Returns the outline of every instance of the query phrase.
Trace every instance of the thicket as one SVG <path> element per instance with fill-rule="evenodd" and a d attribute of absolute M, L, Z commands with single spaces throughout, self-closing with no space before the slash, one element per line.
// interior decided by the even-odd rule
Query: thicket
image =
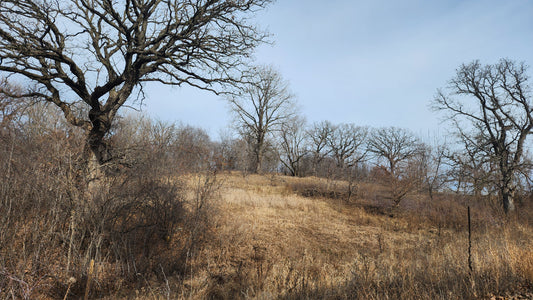
<path fill-rule="evenodd" d="M 4 117 L 0 135 L 0 256 L 0 297 L 29 299 L 45 295 L 52 298 L 74 297 L 79 298 L 87 296 L 91 298 L 113 295 L 121 290 L 145 284 L 151 278 L 163 278 L 167 276 L 184 276 L 188 262 L 202 246 L 209 233 L 213 200 L 217 187 L 215 173 L 210 170 L 209 138 L 201 129 L 167 124 L 132 115 L 120 119 L 109 139 L 112 160 L 102 167 L 107 175 L 99 183 L 97 192 L 87 190 L 88 184 L 83 160 L 84 138 L 83 133 L 64 124 L 56 109 L 45 105 L 35 105 Z M 199 180 L 192 180 L 189 174 L 194 174 Z"/>

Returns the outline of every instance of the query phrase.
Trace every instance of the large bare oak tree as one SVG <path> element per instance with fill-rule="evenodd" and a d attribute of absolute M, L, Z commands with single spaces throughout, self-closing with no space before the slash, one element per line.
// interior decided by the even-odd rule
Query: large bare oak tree
<path fill-rule="evenodd" d="M 515 196 L 517 176 L 524 166 L 524 149 L 527 138 L 533 127 L 533 116 L 530 83 L 526 65 L 502 58 L 497 64 L 482 66 L 479 61 L 461 65 L 457 70 L 457 74 L 450 82 L 446 91 L 439 91 L 434 101 L 435 109 L 446 111 L 451 119 L 458 121 L 467 121 L 473 129 L 476 138 L 481 140 L 478 145 L 480 151 L 484 151 L 497 167 L 498 177 L 497 185 L 504 210 L 507 214 L 515 209 L 514 201 Z"/>
<path fill-rule="evenodd" d="M 8 96 L 17 97 L 33 97 L 58 105 L 69 123 L 82 128 L 86 131 L 87 157 L 97 168 L 109 159 L 105 138 L 118 111 L 132 95 L 142 91 L 142 82 L 155 82 L 179 86 L 184 84 L 217 92 L 227 84 L 240 82 L 249 57 L 256 46 L 264 41 L 267 36 L 249 21 L 254 12 L 268 4 L 271 0 L 4 0 L 0 3 L 0 71 L 15 80 L 28 79 L 31 87 L 28 92 Z M 9 94 L 8 89 L 0 91 Z"/>
<path fill-rule="evenodd" d="M 330 135 L 328 136 L 327 143 L 330 155 L 334 158 L 337 167 L 340 170 L 353 167 L 364 160 L 367 154 L 365 147 L 367 141 L 368 129 L 367 127 L 357 126 L 351 123 L 343 123 L 333 127 Z"/>
<path fill-rule="evenodd" d="M 402 128 L 392 127 L 384 127 L 382 128 L 374 129 L 368 142 L 368 151 L 374 154 L 378 159 L 381 158 L 385 159 L 388 166 L 388 170 L 393 176 L 397 176 L 399 164 L 406 163 L 421 152 L 421 144 L 414 134 L 407 130 Z"/>

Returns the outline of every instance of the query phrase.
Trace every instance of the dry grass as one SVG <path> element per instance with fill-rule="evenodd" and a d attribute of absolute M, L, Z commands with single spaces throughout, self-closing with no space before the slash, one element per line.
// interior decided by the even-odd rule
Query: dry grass
<path fill-rule="evenodd" d="M 218 199 L 209 212 L 190 216 L 210 220 L 199 222 L 192 220 L 186 235 L 180 228 L 171 236 L 164 257 L 151 273 L 140 274 L 142 280 L 133 285 L 118 286 L 123 280 L 117 277 L 113 284 L 109 278 L 99 277 L 94 281 L 102 288 L 107 284 L 115 286 L 112 292 L 99 294 L 104 298 L 169 299 L 469 299 L 520 296 L 527 297 L 533 288 L 533 231 L 526 213 L 521 218 L 521 222 L 505 221 L 481 204 L 471 203 L 473 210 L 473 272 L 468 269 L 468 235 L 466 229 L 466 200 L 442 197 L 430 203 L 420 194 L 405 199 L 392 218 L 380 186 L 372 183 L 358 183 L 356 197 L 347 202 L 342 196 L 348 185 L 344 182 L 335 182 L 317 178 L 297 178 L 273 175 L 253 175 L 243 176 L 239 173 L 218 174 L 217 181 L 209 176 L 190 176 L 180 178 L 188 185 L 185 206 L 189 211 L 206 201 L 202 197 L 216 192 Z M 175 257 L 173 253 L 183 253 L 184 246 L 177 245 L 196 233 L 202 235 L 200 244 L 194 247 L 188 246 L 185 256 Z M 172 264 L 172 260 L 184 261 L 184 270 L 170 274 L 165 264 Z M 99 276 L 113 267 L 100 264 L 95 265 Z M 308 194 L 300 193 L 302 189 L 334 192 Z M 210 224 L 199 229 L 193 224 Z"/>
<path fill-rule="evenodd" d="M 367 208 L 375 199 L 359 199 L 355 204 L 333 199 L 300 196 L 294 193 L 293 185 L 309 185 L 314 181 L 323 184 L 322 179 L 251 175 L 244 177 L 238 174 L 231 174 L 225 177 L 219 216 L 214 237 L 194 260 L 189 277 L 184 279 L 178 292 L 172 293 L 172 298 L 237 299 L 386 299 L 452 299 L 489 298 L 495 295 L 518 295 L 530 291 L 533 281 L 533 231 L 528 227 L 511 223 L 504 226 L 495 225 L 491 227 L 478 225 L 474 227 L 473 252 L 473 272 L 469 272 L 467 248 L 468 242 L 465 227 L 431 219 L 431 208 L 424 218 L 409 210 L 409 206 L 422 199 L 412 198 L 402 213 L 393 217 Z M 462 212 L 445 211 L 447 215 L 466 223 L 466 215 Z M 438 203 L 436 212 L 447 209 L 460 209 L 465 207 Z M 365 189 L 379 189 L 369 184 Z M 477 220 L 475 224 L 482 224 L 483 220 Z"/>

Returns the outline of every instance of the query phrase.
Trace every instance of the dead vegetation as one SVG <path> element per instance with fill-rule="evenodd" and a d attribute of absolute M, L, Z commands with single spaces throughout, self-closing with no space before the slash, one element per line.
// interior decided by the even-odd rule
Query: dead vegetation
<path fill-rule="evenodd" d="M 51 117 L 37 122 L 15 123 L 1 132 L 0 155 L 0 219 L 0 298 L 45 299 L 99 298 L 104 299 L 454 299 L 469 299 L 527 295 L 533 290 L 533 223 L 531 199 L 524 195 L 515 216 L 509 218 L 503 214 L 497 198 L 433 193 L 432 197 L 418 192 L 409 193 L 397 207 L 392 206 L 389 188 L 371 178 L 346 181 L 314 177 L 298 178 L 274 174 L 254 175 L 233 171 L 210 170 L 209 138 L 190 139 L 199 134 L 193 128 L 138 122 L 129 133 L 115 134 L 113 141 L 120 157 L 119 164 L 107 166 L 110 175 L 101 183 L 99 192 L 88 197 L 80 160 L 84 140 L 74 131 L 66 130 Z M 468 237 L 466 212 L 469 205 L 472 211 L 472 271 L 468 265 Z M 42 113 L 30 118 L 47 116 Z"/>
<path fill-rule="evenodd" d="M 322 196 L 304 197 L 293 192 L 295 186 L 308 186 L 314 181 L 320 186 L 325 183 L 318 179 L 260 176 L 254 175 L 243 177 L 239 174 L 226 175 L 222 196 L 220 218 L 217 222 L 216 233 L 193 263 L 194 271 L 184 284 L 185 289 L 175 298 L 240 299 L 386 299 L 466 299 L 518 295 L 532 289 L 532 232 L 530 227 L 516 223 L 506 223 L 484 219 L 491 212 L 481 211 L 481 206 L 474 209 L 473 272 L 469 271 L 467 260 L 466 204 L 442 198 L 419 214 L 420 207 L 408 207 L 422 201 L 413 198 L 403 204 L 403 212 L 393 217 L 379 211 L 387 206 L 376 206 L 371 211 L 368 198 L 351 204 Z M 368 184 L 364 188 L 378 188 Z M 444 221 L 452 217 L 454 221 Z"/>
<path fill-rule="evenodd" d="M 89 192 L 82 161 L 83 137 L 77 131 L 66 129 L 54 116 L 55 112 L 44 109 L 39 113 L 0 131 L 0 273 L 0 298 L 43 299 L 115 298 L 147 285 L 150 280 L 160 280 L 187 273 L 188 262 L 209 238 L 214 207 L 212 201 L 218 187 L 215 175 L 211 172 L 197 172 L 187 177 L 185 171 L 168 173 L 172 168 L 161 147 L 147 144 L 148 136 L 141 145 L 120 145 L 120 149 L 128 146 L 128 152 L 120 152 L 120 163 L 103 166 L 109 175 L 100 180 L 97 190 Z M 202 160 L 197 151 L 195 156 L 197 163 Z M 134 160 L 134 165 L 122 164 Z"/>
<path fill-rule="evenodd" d="M 183 175 L 179 186 L 188 186 L 187 192 L 180 191 L 172 197 L 165 196 L 172 192 L 165 182 L 143 186 L 138 190 L 125 189 L 144 200 L 116 202 L 109 199 L 129 199 L 120 192 L 109 190 L 108 201 L 79 211 L 74 222 L 71 208 L 50 207 L 44 195 L 32 194 L 42 200 L 42 205 L 28 205 L 16 209 L 25 211 L 24 218 L 3 223 L 1 285 L 3 297 L 36 298 L 78 298 L 85 293 L 88 276 L 92 277 L 91 298 L 186 299 L 466 299 L 518 295 L 532 291 L 533 282 L 533 232 L 527 222 L 506 221 L 482 205 L 473 205 L 473 272 L 469 271 L 467 261 L 466 202 L 442 196 L 429 203 L 421 196 L 407 198 L 393 218 L 388 213 L 390 205 L 385 197 L 379 198 L 380 186 L 370 183 L 360 183 L 358 197 L 349 202 L 343 200 L 343 192 L 349 183 L 313 178 L 299 178 L 270 175 L 242 175 L 238 172 L 208 176 Z M 160 199 L 177 199 L 177 215 L 165 216 L 174 212 Z M 316 190 L 338 190 L 334 192 L 307 194 L 314 183 Z M 220 199 L 208 209 L 201 210 L 214 195 Z M 96 261 L 94 274 L 88 273 L 91 260 Z M 66 205 L 65 201 L 56 201 L 54 205 Z M 173 220 L 169 225 L 163 220 Z"/>

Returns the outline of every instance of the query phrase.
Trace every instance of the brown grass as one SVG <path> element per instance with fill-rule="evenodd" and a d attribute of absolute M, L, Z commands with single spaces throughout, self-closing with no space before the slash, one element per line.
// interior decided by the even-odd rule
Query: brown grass
<path fill-rule="evenodd" d="M 211 176 L 190 176 L 180 178 L 188 187 L 184 206 L 190 212 L 207 200 L 202 195 L 212 195 L 213 191 L 218 191 L 218 200 L 211 205 L 211 211 L 188 217 L 210 219 L 202 222 L 191 220 L 186 233 L 179 228 L 168 238 L 168 245 L 151 272 L 139 274 L 140 281 L 129 285 L 123 278 L 104 276 L 114 268 L 104 260 L 96 265 L 95 288 L 104 289 L 107 285 L 112 292 L 99 294 L 101 298 L 171 299 L 490 299 L 497 296 L 512 297 L 521 296 L 530 297 L 533 286 L 533 232 L 528 214 L 523 214 L 519 222 L 506 220 L 482 203 L 441 195 L 431 203 L 422 195 L 413 195 L 405 199 L 400 207 L 391 213 L 390 205 L 379 185 L 371 183 L 359 183 L 354 197 L 347 201 L 343 193 L 348 187 L 347 183 L 315 178 L 297 178 L 274 175 L 251 175 L 243 176 L 239 173 L 226 173 L 213 181 Z M 468 268 L 468 235 L 466 229 L 466 204 L 473 206 L 473 273 Z M 179 260 L 185 270 L 169 274 L 168 267 L 175 260 Z M 201 234 L 201 242 L 193 248 L 185 242 L 196 233 Z M 28 276 L 24 278 L 29 286 L 37 286 L 39 278 Z M 73 294 L 81 295 L 83 291 L 74 289 L 87 281 L 78 277 L 78 283 L 73 285 Z M 32 266 L 21 266 L 19 273 L 24 274 L 24 267 L 31 270 Z M 31 232 L 31 227 L 19 232 Z M 14 249 L 25 245 L 12 245 Z M 307 190 L 320 191 L 310 194 Z"/>
<path fill-rule="evenodd" d="M 469 272 L 467 261 L 466 211 L 464 205 L 444 200 L 434 203 L 423 213 L 416 213 L 424 197 L 419 196 L 410 198 L 394 217 L 379 212 L 385 205 L 375 204 L 375 210 L 369 208 L 376 199 L 361 198 L 348 204 L 338 197 L 332 199 L 319 195 L 304 197 L 294 192 L 294 186 L 323 185 L 322 179 L 251 175 L 244 177 L 234 173 L 226 176 L 221 194 L 220 212 L 213 238 L 191 264 L 191 272 L 172 293 L 170 298 L 218 299 L 465 299 L 520 295 L 532 289 L 533 259 L 533 231 L 529 227 L 515 223 L 483 225 L 483 220 L 475 220 L 473 244 L 473 273 Z M 435 216 L 440 213 L 464 225 L 453 224 Z M 474 218 L 486 216 L 487 212 L 475 211 Z M 365 188 L 369 190 L 380 188 L 369 184 Z"/>

